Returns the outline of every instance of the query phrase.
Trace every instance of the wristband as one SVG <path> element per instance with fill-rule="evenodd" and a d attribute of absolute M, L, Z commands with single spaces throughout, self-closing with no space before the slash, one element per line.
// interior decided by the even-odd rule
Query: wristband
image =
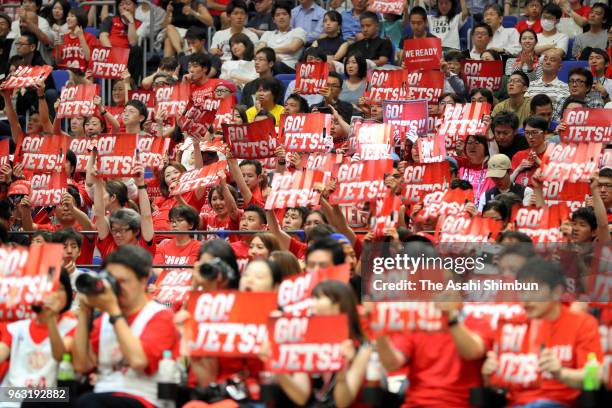
<path fill-rule="evenodd" d="M 142 190 L 146 190 L 146 185 L 141 185 L 136 187 L 138 188 L 136 189 Z"/>
<path fill-rule="evenodd" d="M 109 321 L 113 326 L 118 320 L 123 319 L 126 317 L 122 314 L 117 314 L 119 315 L 115 315 L 109 316 Z"/>
<path fill-rule="evenodd" d="M 103 111 L 101 111 L 101 115 L 104 116 L 106 115 L 107 111 L 105 110 Z"/>

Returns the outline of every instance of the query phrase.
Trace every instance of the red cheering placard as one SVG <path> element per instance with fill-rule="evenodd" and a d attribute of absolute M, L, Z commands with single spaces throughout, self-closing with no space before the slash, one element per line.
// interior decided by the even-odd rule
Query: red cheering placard
<path fill-rule="evenodd" d="M 443 119 L 442 123 L 438 129 L 437 134 L 446 137 L 446 150 L 454 150 L 457 142 L 460 138 L 464 139 L 469 135 L 486 135 L 487 126 L 483 121 L 484 116 L 490 114 L 490 105 L 487 103 L 469 103 L 465 104 L 446 105 L 443 115 Z"/>
<path fill-rule="evenodd" d="M 76 172 L 85 172 L 87 165 L 91 152 L 96 145 L 97 147 L 97 139 L 89 137 L 79 137 L 70 139 L 69 148 L 77 157 L 77 161 Z"/>
<path fill-rule="evenodd" d="M 407 81 L 407 99 L 423 99 L 427 100 L 429 105 L 436 105 L 440 96 L 441 96 L 444 89 L 444 74 L 439 71 L 419 71 L 408 74 Z"/>
<path fill-rule="evenodd" d="M 361 160 L 379 160 L 390 159 L 393 147 L 392 130 L 391 125 L 387 124 L 357 122 L 354 127 L 355 136 L 351 142 Z"/>
<path fill-rule="evenodd" d="M 299 317 L 282 317 L 269 319 L 268 328 L 271 343 L 272 353 L 271 361 L 267 361 L 267 366 L 271 372 L 280 373 L 293 373 L 297 372 L 314 373 L 334 372 L 339 370 L 343 367 L 344 361 L 341 349 L 342 343 L 349 339 L 347 315 Z"/>
<path fill-rule="evenodd" d="M 437 37 L 430 38 L 406 39 L 403 44 L 404 56 L 404 69 L 409 71 L 426 70 L 424 71 L 439 69 L 440 67 L 440 62 L 443 57 L 441 39 Z"/>
<path fill-rule="evenodd" d="M 56 112 L 58 118 L 69 118 L 87 116 L 91 116 L 94 114 L 95 106 L 92 99 L 98 94 L 98 86 L 95 84 L 79 84 L 81 85 L 67 86 L 62 89 L 60 97 L 60 102 Z"/>
<path fill-rule="evenodd" d="M 155 92 L 152 90 L 138 89 L 136 90 L 132 90 L 128 91 L 128 96 L 130 100 L 138 100 L 145 104 L 149 108 L 155 108 Z"/>
<path fill-rule="evenodd" d="M 233 95 L 229 95 L 224 98 L 214 100 L 218 103 L 216 111 L 216 115 L 215 120 L 213 125 L 215 130 L 219 132 L 222 128 L 222 125 L 232 123 L 234 115 L 234 107 L 236 104 L 236 99 Z"/>
<path fill-rule="evenodd" d="M 590 143 L 570 144 L 560 143 L 558 144 L 549 144 L 542 162 L 542 175 L 543 179 L 551 181 L 568 181 L 572 183 L 583 181 L 588 182 L 597 170 L 602 149 L 602 143 Z"/>
<path fill-rule="evenodd" d="M 137 149 L 142 166 L 157 169 L 163 167 L 164 163 L 164 159 L 167 154 L 171 139 L 169 138 L 146 136 L 138 136 Z"/>
<path fill-rule="evenodd" d="M 287 152 L 329 152 L 333 147 L 333 139 L 330 133 L 331 125 L 331 115 L 322 113 L 310 113 L 306 114 L 283 115 L 281 119 L 280 128 L 280 143 L 284 145 Z"/>
<path fill-rule="evenodd" d="M 583 143 L 590 142 L 608 144 L 612 144 L 612 116 L 609 109 L 601 108 L 573 108 L 575 109 L 565 110 L 564 116 L 562 122 L 567 124 L 566 129 L 560 133 L 561 141 L 567 143 Z"/>
<path fill-rule="evenodd" d="M 28 248 L 17 246 L 0 246 L 0 321 L 6 322 L 28 318 L 31 314 L 31 305 L 41 305 L 45 295 L 54 291 L 58 285 L 63 256 L 63 244 L 47 244 L 37 245 Z"/>
<path fill-rule="evenodd" d="M 190 100 L 191 90 L 190 83 L 182 82 L 171 86 L 164 86 L 157 88 L 155 96 L 158 111 L 165 112 L 168 117 L 176 117 L 184 114 Z"/>
<path fill-rule="evenodd" d="M 460 242 L 464 243 L 469 242 L 480 242 L 484 243 L 489 242 L 492 238 L 495 239 L 501 230 L 501 222 L 490 218 L 484 218 L 481 216 L 468 217 L 461 215 L 448 215 L 439 219 L 436 229 L 436 241 L 441 242 Z"/>
<path fill-rule="evenodd" d="M 99 135 L 97 143 L 97 156 L 96 165 L 98 173 L 104 177 L 134 177 L 133 168 L 136 162 L 137 141 L 138 135 L 134 134 L 118 134 L 116 135 Z"/>
<path fill-rule="evenodd" d="M 426 195 L 423 199 L 423 209 L 418 213 L 416 218 L 421 221 L 431 218 L 436 218 L 442 215 L 455 214 L 459 214 L 465 211 L 466 204 L 474 201 L 474 194 L 473 190 L 450 189 L 452 190 L 439 191 L 435 191 Z"/>
<path fill-rule="evenodd" d="M 200 106 L 195 106 L 191 101 L 187 107 L 186 112 L 178 118 L 178 125 L 185 133 L 203 138 L 204 137 L 215 120 L 216 114 L 216 110 L 207 110 Z"/>
<path fill-rule="evenodd" d="M 91 57 L 89 65 L 89 70 L 95 78 L 121 79 L 122 73 L 128 69 L 127 66 L 130 50 L 126 48 L 106 47 L 94 47 L 91 51 Z"/>
<path fill-rule="evenodd" d="M 9 157 L 10 151 L 10 144 L 9 139 L 7 136 L 6 138 L 0 139 L 0 166 L 5 165 L 9 165 L 10 163 L 9 159 L 11 158 Z"/>
<path fill-rule="evenodd" d="M 492 61 L 474 60 L 467 60 L 463 63 L 462 74 L 466 86 L 469 91 L 475 88 L 481 88 L 488 89 L 492 91 L 499 90 L 502 84 L 503 73 L 504 66 L 501 60 Z"/>
<path fill-rule="evenodd" d="M 156 289 L 154 293 L 154 299 L 163 304 L 173 305 L 182 304 L 187 301 L 188 295 L 192 288 L 191 286 L 192 280 L 192 273 L 190 269 L 177 269 L 171 270 L 165 269 L 159 276 L 155 282 Z"/>
<path fill-rule="evenodd" d="M 221 170 L 225 171 L 227 163 L 226 161 L 221 161 L 205 166 L 204 167 L 183 173 L 180 177 L 177 186 L 171 191 L 171 195 L 177 195 L 196 190 L 200 188 L 211 186 L 219 182 L 218 172 Z"/>
<path fill-rule="evenodd" d="M 444 138 L 439 135 L 435 135 L 437 136 L 419 138 L 417 141 L 418 151 L 419 157 L 419 161 L 423 163 L 436 163 L 445 161 L 446 155 L 446 148 Z"/>
<path fill-rule="evenodd" d="M 236 125 L 222 124 L 224 139 L 228 144 L 235 158 L 244 159 L 263 159 L 275 156 L 275 150 L 278 146 L 278 142 L 274 123 L 272 118 L 240 125 Z"/>
<path fill-rule="evenodd" d="M 50 66 L 37 66 L 23 65 L 16 68 L 15 72 L 7 77 L 0 85 L 0 91 L 5 89 L 9 90 L 34 87 L 39 81 L 45 81 L 54 69 Z"/>
<path fill-rule="evenodd" d="M 401 126 L 406 137 L 413 142 L 419 137 L 426 136 L 427 132 L 428 104 L 427 100 L 413 100 L 409 101 L 383 101 L 383 122 L 388 124 Z M 394 140 L 398 139 L 394 134 Z"/>
<path fill-rule="evenodd" d="M 368 5 L 367 10 L 377 13 L 385 14 L 389 14 L 402 15 L 404 10 L 405 0 L 368 0 Z"/>
<path fill-rule="evenodd" d="M 23 164 L 24 170 L 39 173 L 48 173 L 61 171 L 65 163 L 68 144 L 68 137 L 64 135 L 48 135 L 44 136 L 34 135 L 28 135 L 23 137 L 15 152 L 15 161 Z"/>
<path fill-rule="evenodd" d="M 517 231 L 525 233 L 532 239 L 534 243 L 563 242 L 564 238 L 560 228 L 562 222 L 569 219 L 569 210 L 565 204 L 560 204 L 543 208 L 525 207 L 514 209 L 511 219 L 515 226 Z"/>
<path fill-rule="evenodd" d="M 270 192 L 267 198 L 265 206 L 266 209 L 282 209 L 292 207 L 318 205 L 320 197 L 320 191 L 314 191 L 315 183 L 324 183 L 325 177 L 324 172 L 313 170 L 306 170 L 304 171 L 296 171 L 292 173 L 276 173 L 273 178 Z"/>
<path fill-rule="evenodd" d="M 330 203 L 335 204 L 353 204 L 385 198 L 389 190 L 384 181 L 384 175 L 391 174 L 393 167 L 393 160 L 374 160 L 346 163 L 339 166 L 337 177 L 338 183 L 336 191 L 330 197 Z"/>
<path fill-rule="evenodd" d="M 67 190 L 67 177 L 66 172 L 62 171 L 58 172 L 43 174 L 33 174 L 31 178 L 31 183 L 32 191 L 30 199 L 32 206 L 55 206 L 60 204 L 62 199 L 62 194 Z"/>
<path fill-rule="evenodd" d="M 436 306 L 434 302 L 373 302 L 374 306 L 373 311 L 369 316 L 369 325 L 373 332 L 379 334 L 402 333 L 409 331 L 415 331 L 434 332 L 446 329 L 446 320 L 442 312 Z"/>
<path fill-rule="evenodd" d="M 327 86 L 327 82 L 329 71 L 329 66 L 327 62 L 307 62 L 303 63 L 298 63 L 296 68 L 295 91 L 303 95 L 317 95 L 321 89 Z"/>
<path fill-rule="evenodd" d="M 590 190 L 589 183 L 585 182 L 580 182 L 572 183 L 568 181 L 550 181 L 544 180 L 543 185 L 544 197 L 547 205 L 549 206 L 562 203 L 565 203 L 571 212 L 585 205 L 586 200 L 590 194 Z"/>
<path fill-rule="evenodd" d="M 370 229 L 375 232 L 375 237 L 380 238 L 384 238 L 384 230 L 387 228 L 396 228 L 398 223 L 400 206 L 402 205 L 401 198 L 390 191 L 388 195 L 385 199 L 378 199 L 370 204 L 375 207 L 370 220 Z"/>
<path fill-rule="evenodd" d="M 408 82 L 407 77 L 408 74 L 406 70 L 388 70 L 376 69 L 369 72 L 369 74 L 363 96 L 367 100 L 378 103 L 387 100 L 398 100 L 407 99 L 407 86 Z M 412 98 L 416 100 L 421 98 Z"/>
<path fill-rule="evenodd" d="M 421 201 L 426 194 L 436 191 L 445 191 L 449 188 L 451 179 L 450 170 L 450 166 L 447 160 L 439 163 L 421 164 L 417 164 L 406 167 L 403 178 L 405 185 L 404 198 L 411 203 L 417 203 Z"/>
<path fill-rule="evenodd" d="M 272 292 L 252 292 L 221 291 L 217 292 L 191 292 L 187 305 L 191 318 L 186 324 L 185 337 L 187 341 L 190 356 L 257 357 L 262 344 L 268 339 L 268 333 L 266 325 L 269 314 L 277 308 L 276 293 Z"/>

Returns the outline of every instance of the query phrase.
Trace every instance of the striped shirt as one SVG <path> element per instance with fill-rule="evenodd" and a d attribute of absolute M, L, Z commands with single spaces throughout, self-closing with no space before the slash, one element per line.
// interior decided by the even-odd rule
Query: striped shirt
<path fill-rule="evenodd" d="M 531 83 L 524 97 L 532 97 L 539 94 L 544 94 L 550 97 L 552 101 L 554 106 L 558 101 L 563 100 L 569 96 L 568 84 L 556 78 L 554 80 L 548 83 L 543 82 L 543 79 L 539 79 Z"/>

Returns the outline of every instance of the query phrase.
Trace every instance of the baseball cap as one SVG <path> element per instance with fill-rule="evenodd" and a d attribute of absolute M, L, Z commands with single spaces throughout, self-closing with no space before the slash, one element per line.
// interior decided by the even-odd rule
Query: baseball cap
<path fill-rule="evenodd" d="M 330 234 L 329 237 L 341 243 L 342 244 L 351 244 L 348 238 L 344 235 L 340 233 L 332 233 L 334 234 Z"/>
<path fill-rule="evenodd" d="M 7 196 L 16 195 L 29 195 L 31 192 L 31 186 L 29 182 L 24 180 L 19 180 L 14 182 L 10 185 Z"/>
<path fill-rule="evenodd" d="M 500 178 L 506 175 L 506 172 L 511 169 L 511 162 L 508 156 L 501 154 L 496 154 L 491 157 L 488 162 L 488 169 L 486 177 L 491 177 Z"/>

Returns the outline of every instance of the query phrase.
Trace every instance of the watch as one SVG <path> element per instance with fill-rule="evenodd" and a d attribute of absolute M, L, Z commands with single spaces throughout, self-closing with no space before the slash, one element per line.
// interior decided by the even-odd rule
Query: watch
<path fill-rule="evenodd" d="M 447 323 L 447 327 L 450 328 L 451 328 L 462 322 L 462 315 L 461 311 L 456 311 L 456 312 L 453 316 L 448 318 Z"/>
<path fill-rule="evenodd" d="M 113 315 L 109 316 L 109 322 L 113 325 L 119 320 L 124 318 L 126 317 L 122 314 L 116 314 L 118 315 Z"/>

